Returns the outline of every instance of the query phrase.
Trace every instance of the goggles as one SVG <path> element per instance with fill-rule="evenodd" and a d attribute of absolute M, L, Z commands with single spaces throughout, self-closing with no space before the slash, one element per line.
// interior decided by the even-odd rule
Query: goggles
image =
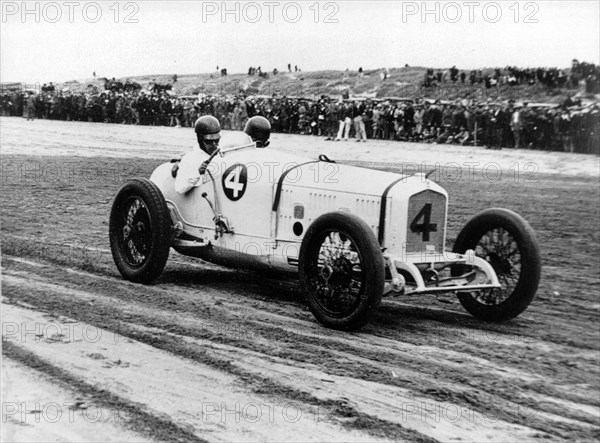
<path fill-rule="evenodd" d="M 266 142 L 258 141 L 258 139 L 255 143 L 257 148 L 265 148 L 269 146 L 270 145 L 270 141 L 268 139 Z"/>

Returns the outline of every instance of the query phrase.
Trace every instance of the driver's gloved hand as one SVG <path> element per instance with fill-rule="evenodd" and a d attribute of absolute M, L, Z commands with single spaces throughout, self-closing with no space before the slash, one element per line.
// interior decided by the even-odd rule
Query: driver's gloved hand
<path fill-rule="evenodd" d="M 200 175 L 204 175 L 206 173 L 207 167 L 209 162 L 208 161 L 204 161 L 201 165 L 199 169 L 199 173 Z"/>

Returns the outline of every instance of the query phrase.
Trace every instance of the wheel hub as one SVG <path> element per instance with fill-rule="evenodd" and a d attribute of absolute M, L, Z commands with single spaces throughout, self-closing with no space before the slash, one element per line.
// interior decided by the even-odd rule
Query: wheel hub
<path fill-rule="evenodd" d="M 321 271 L 321 275 L 328 284 L 343 287 L 350 285 L 352 278 L 352 263 L 347 259 L 343 257 L 339 257 L 330 265 L 325 265 Z"/>
<path fill-rule="evenodd" d="M 486 261 L 488 261 L 494 270 L 498 274 L 505 274 L 510 273 L 512 267 L 510 262 L 507 258 L 501 257 L 495 253 L 489 253 L 486 257 Z"/>
<path fill-rule="evenodd" d="M 320 272 L 321 277 L 322 277 L 327 283 L 333 274 L 333 269 L 328 265 L 324 265 Z"/>

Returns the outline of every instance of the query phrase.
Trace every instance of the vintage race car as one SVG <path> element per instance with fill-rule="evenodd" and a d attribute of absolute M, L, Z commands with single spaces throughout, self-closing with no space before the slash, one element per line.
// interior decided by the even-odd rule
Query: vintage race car
<path fill-rule="evenodd" d="M 176 160 L 158 166 L 149 179 L 129 179 L 116 194 L 110 216 L 110 244 L 115 263 L 123 277 L 134 282 L 148 283 L 160 276 L 172 248 L 180 253 L 229 267 L 279 270 L 297 274 L 308 305 L 317 320 L 328 327 L 350 330 L 364 326 L 384 295 L 413 296 L 424 294 L 455 294 L 469 313 L 484 321 L 504 321 L 515 317 L 525 310 L 535 296 L 541 273 L 539 250 L 535 235 L 529 224 L 514 212 L 504 209 L 488 209 L 474 216 L 460 232 L 451 252 L 445 249 L 448 200 L 446 191 L 423 174 L 403 175 L 335 163 L 324 156 L 310 159 L 271 149 L 260 149 L 251 144 L 220 150 L 210 163 L 201 184 L 185 195 L 177 194 L 174 187 L 178 164 Z"/>

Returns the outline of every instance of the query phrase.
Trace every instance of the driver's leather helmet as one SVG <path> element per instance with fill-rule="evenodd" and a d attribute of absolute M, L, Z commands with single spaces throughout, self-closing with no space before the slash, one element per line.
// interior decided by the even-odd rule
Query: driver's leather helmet
<path fill-rule="evenodd" d="M 249 135 L 259 148 L 268 146 L 270 142 L 269 141 L 271 129 L 271 125 L 269 121 L 264 117 L 260 116 L 254 116 L 248 120 L 244 128 L 244 132 Z"/>
<path fill-rule="evenodd" d="M 205 115 L 198 118 L 195 123 L 195 130 L 200 148 L 208 154 L 212 154 L 217 149 L 220 138 L 220 131 L 221 129 L 219 121 L 214 117 L 209 115 Z"/>

